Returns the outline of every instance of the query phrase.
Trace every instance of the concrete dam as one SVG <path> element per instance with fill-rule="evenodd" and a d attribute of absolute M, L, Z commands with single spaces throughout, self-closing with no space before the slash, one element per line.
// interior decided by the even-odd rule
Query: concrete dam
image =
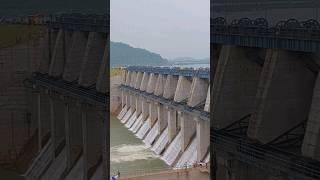
<path fill-rule="evenodd" d="M 294 19 L 290 19 L 276 23 L 270 23 L 264 18 L 252 19 L 248 18 L 228 19 L 221 17 L 213 17 L 211 23 L 211 71 L 214 72 L 212 94 L 211 121 L 211 131 L 210 135 L 212 160 L 211 165 L 212 179 L 262 180 L 307 179 L 320 179 L 319 144 L 319 66 L 319 23 L 314 19 L 299 21 Z"/>
<path fill-rule="evenodd" d="M 16 63 L 9 69 L 13 72 L 3 72 L 7 76 L 19 75 L 13 87 L 18 86 L 17 91 L 7 90 L 9 96 L 16 92 L 15 96 L 18 100 L 7 98 L 12 101 L 21 102 L 20 108 L 15 102 L 8 111 L 16 111 L 14 116 L 9 114 L 8 125 L 11 121 L 13 131 L 0 131 L 12 142 L 16 152 L 15 156 L 6 153 L 10 151 L 1 146 L 1 155 L 10 159 L 2 158 L 3 164 L 13 169 L 17 166 L 21 167 L 19 170 L 27 180 L 90 179 L 107 179 L 109 175 L 109 153 L 108 144 L 109 140 L 108 109 L 107 97 L 109 93 L 108 77 L 109 71 L 107 66 L 109 53 L 109 20 L 107 15 L 83 14 L 63 14 L 37 19 L 36 27 L 40 29 L 30 41 L 7 48 L 1 49 L 1 53 L 8 53 L 0 59 L 6 64 Z M 32 20 L 14 22 L 14 24 L 29 26 Z M 3 123 L 2 128 L 11 128 Z M 28 132 L 28 136 L 19 133 Z M 26 128 L 26 118 L 28 123 Z M 2 113 L 1 117 L 5 117 Z"/>
<path fill-rule="evenodd" d="M 169 165 L 175 168 L 179 168 L 190 167 L 199 162 L 209 163 L 210 157 L 209 147 L 210 119 L 209 115 L 210 107 L 209 69 L 185 69 L 175 68 L 130 66 L 122 70 L 121 78 L 122 82 L 119 88 L 121 89 L 121 111 L 117 117 L 135 136 L 142 140 L 145 144 L 148 147 Z"/>

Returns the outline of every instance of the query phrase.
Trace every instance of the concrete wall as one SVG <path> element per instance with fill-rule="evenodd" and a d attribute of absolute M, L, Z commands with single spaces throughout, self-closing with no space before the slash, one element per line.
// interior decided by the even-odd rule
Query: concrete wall
<path fill-rule="evenodd" d="M 248 136 L 253 139 L 256 139 L 263 143 L 267 143 L 285 132 L 299 123 L 307 119 L 310 107 L 315 78 L 315 74 L 305 67 L 303 62 L 296 53 L 279 50 L 268 50 L 259 86 L 259 90 L 256 97 L 256 109 L 251 117 L 248 132 Z"/>
<path fill-rule="evenodd" d="M 228 125 L 253 112 L 255 106 L 254 101 L 255 103 L 256 94 L 258 86 L 259 79 L 262 67 L 247 56 L 245 48 L 236 47 L 230 46 L 223 46 L 221 50 L 214 79 L 213 86 L 213 105 L 212 109 L 213 113 L 213 120 L 211 126 L 218 128 L 223 128 Z"/>

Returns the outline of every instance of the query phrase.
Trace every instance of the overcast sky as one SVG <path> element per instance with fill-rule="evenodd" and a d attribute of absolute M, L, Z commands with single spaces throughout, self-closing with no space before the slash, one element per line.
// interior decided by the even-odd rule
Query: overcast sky
<path fill-rule="evenodd" d="M 210 0 L 111 0 L 110 14 L 111 24 L 111 40 L 114 41 L 127 43 L 135 47 L 145 48 L 146 49 L 160 54 L 162 57 L 171 59 L 178 57 L 185 57 L 204 58 L 210 56 L 209 51 L 210 36 L 209 32 L 210 16 Z"/>

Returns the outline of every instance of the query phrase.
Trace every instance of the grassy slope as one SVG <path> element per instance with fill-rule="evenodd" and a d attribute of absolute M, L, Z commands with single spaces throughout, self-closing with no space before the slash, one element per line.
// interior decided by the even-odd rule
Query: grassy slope
<path fill-rule="evenodd" d="M 0 36 L 1 34 L 0 43 L 0 48 L 2 48 L 12 46 L 18 43 L 24 42 L 32 39 L 38 36 L 40 36 L 39 35 L 41 28 L 38 26 L 18 25 L 1 24 L 0 27 Z"/>
<path fill-rule="evenodd" d="M 112 68 L 111 71 L 111 77 L 117 76 L 121 74 L 121 70 L 118 68 Z"/>

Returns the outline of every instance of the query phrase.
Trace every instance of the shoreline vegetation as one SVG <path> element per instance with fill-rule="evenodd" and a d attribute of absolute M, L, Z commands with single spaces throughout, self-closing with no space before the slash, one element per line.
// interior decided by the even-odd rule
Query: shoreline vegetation
<path fill-rule="evenodd" d="M 20 43 L 26 42 L 35 38 L 39 35 L 42 28 L 38 26 L 30 25 L 26 25 L 8 24 L 0 24 L 0 34 L 6 35 L 0 39 L 0 48 L 5 48 L 13 46 Z"/>
<path fill-rule="evenodd" d="M 116 76 L 120 76 L 121 74 L 121 69 L 119 68 L 111 68 L 111 71 L 110 76 L 112 77 Z"/>

